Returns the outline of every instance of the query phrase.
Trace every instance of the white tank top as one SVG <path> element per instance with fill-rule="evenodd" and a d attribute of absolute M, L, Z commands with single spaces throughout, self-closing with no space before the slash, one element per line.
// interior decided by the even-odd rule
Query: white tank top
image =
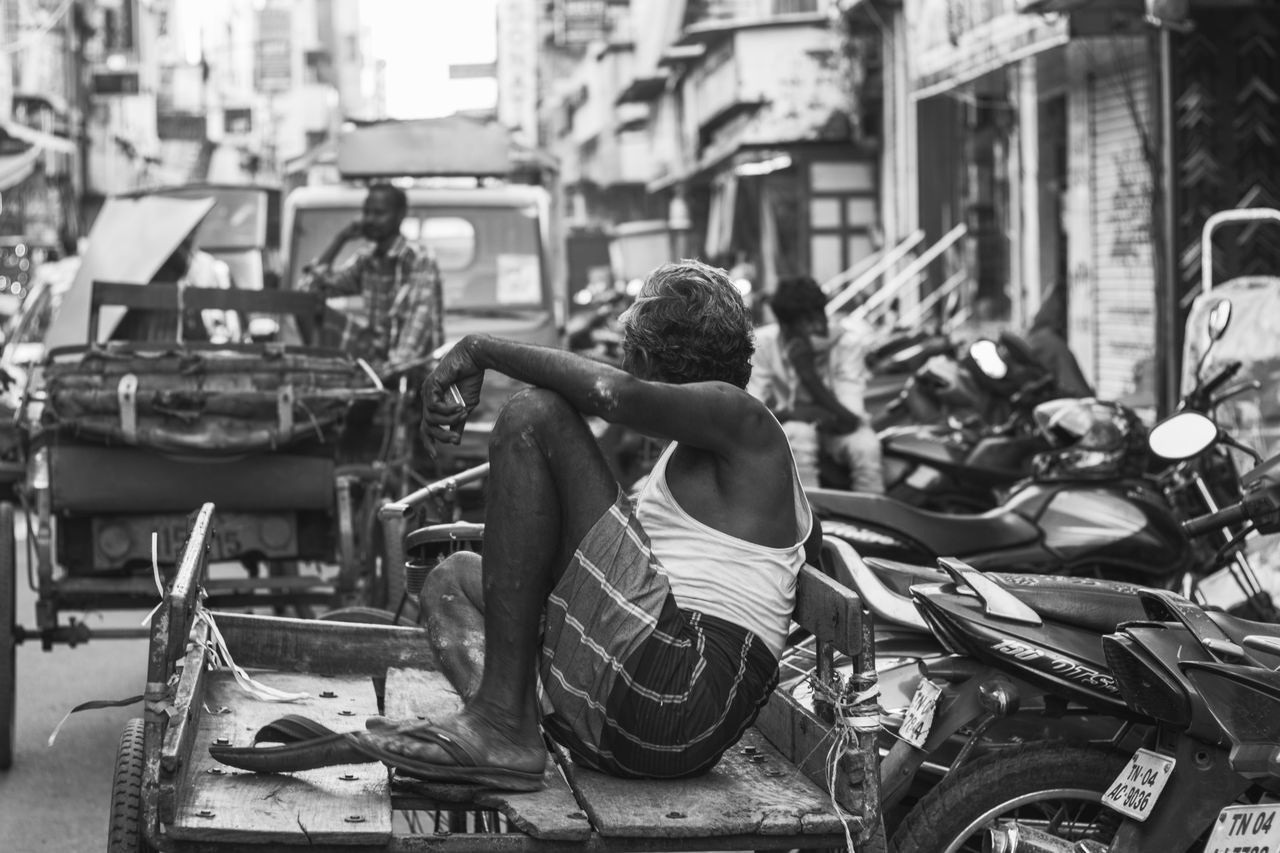
<path fill-rule="evenodd" d="M 678 443 L 672 441 L 661 455 L 635 503 L 637 516 L 648 537 L 659 568 L 667 577 L 675 600 L 682 609 L 694 610 L 730 621 L 756 634 L 777 658 L 781 656 L 794 608 L 797 576 L 805 560 L 804 545 L 812 528 L 812 511 L 792 465 L 796 543 L 784 548 L 767 547 L 740 539 L 712 528 L 694 519 L 677 503 L 666 480 L 666 466 Z"/>

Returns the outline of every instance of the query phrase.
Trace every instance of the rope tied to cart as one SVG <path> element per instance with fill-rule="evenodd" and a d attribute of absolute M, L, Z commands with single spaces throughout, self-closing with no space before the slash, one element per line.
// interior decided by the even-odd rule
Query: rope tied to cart
<path fill-rule="evenodd" d="M 836 795 L 840 760 L 849 751 L 857 748 L 860 736 L 874 737 L 880 726 L 878 706 L 870 702 L 879 695 L 879 687 L 875 683 L 863 690 L 852 690 L 850 683 L 827 683 L 810 674 L 809 680 L 816 699 L 820 698 L 833 708 L 832 742 L 825 761 L 825 779 L 833 810 L 843 827 L 848 853 L 854 853 L 855 846 L 850 824 L 852 817 L 840 804 Z"/>
<path fill-rule="evenodd" d="M 204 646 L 210 653 L 210 660 L 214 667 L 230 670 L 238 686 L 249 695 L 261 701 L 276 702 L 293 702 L 308 698 L 310 693 L 283 691 L 257 681 L 242 667 L 235 663 L 214 617 L 214 613 L 203 606 L 205 591 L 201 588 L 192 621 L 192 636 L 196 634 L 196 627 L 206 625 L 209 641 Z M 74 706 L 58 722 L 48 737 L 47 746 L 52 748 L 59 733 L 72 715 L 82 711 L 126 707 L 143 701 L 148 709 L 167 714 L 172 713 L 171 689 L 180 676 L 175 672 L 166 683 L 147 682 L 144 692 L 127 698 L 106 700 L 91 700 Z M 152 532 L 152 561 L 153 579 L 161 599 L 139 623 L 147 627 L 164 603 L 164 585 L 158 558 L 158 533 Z"/>

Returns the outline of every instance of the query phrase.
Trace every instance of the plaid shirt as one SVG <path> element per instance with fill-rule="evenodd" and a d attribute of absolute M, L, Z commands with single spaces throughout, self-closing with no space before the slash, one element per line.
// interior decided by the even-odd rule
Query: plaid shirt
<path fill-rule="evenodd" d="M 359 251 L 344 265 L 336 269 L 323 265 L 310 267 L 299 283 L 299 289 L 318 292 L 328 296 L 364 296 L 364 312 L 332 313 L 326 316 L 324 342 L 334 344 L 375 364 L 402 363 L 426 355 L 443 343 L 443 286 L 438 266 L 430 253 L 398 236 L 383 256 L 373 246 Z"/>

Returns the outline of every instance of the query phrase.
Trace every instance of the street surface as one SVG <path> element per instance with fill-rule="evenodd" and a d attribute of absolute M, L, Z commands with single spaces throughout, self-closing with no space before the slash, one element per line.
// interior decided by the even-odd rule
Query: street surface
<path fill-rule="evenodd" d="M 124 698 L 142 692 L 146 667 L 146 640 L 103 640 L 72 648 L 57 646 L 51 653 L 30 642 L 17 647 L 17 724 L 14 765 L 7 773 L 0 772 L 0 848 L 7 853 L 54 851 L 61 853 L 97 853 L 105 849 L 116 745 L 128 718 L 142 715 L 141 703 L 125 708 L 81 712 L 69 718 L 52 748 L 45 744 L 50 733 L 68 709 L 88 700 Z M 17 623 L 30 628 L 35 624 L 34 595 L 26 585 L 25 539 L 19 538 Z M 146 611 L 114 611 L 87 617 L 92 626 L 137 627 Z"/>

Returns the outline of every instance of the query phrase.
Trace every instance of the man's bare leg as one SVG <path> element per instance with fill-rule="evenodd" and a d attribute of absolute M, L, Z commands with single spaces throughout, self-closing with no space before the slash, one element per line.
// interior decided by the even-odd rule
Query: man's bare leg
<path fill-rule="evenodd" d="M 473 743 L 492 766 L 523 770 L 541 769 L 546 756 L 539 729 L 535 672 L 540 621 L 548 594 L 566 567 L 576 547 L 617 498 L 618 486 L 583 418 L 558 394 L 538 388 L 516 394 L 499 415 L 491 441 L 483 562 L 457 555 L 431 572 L 422 597 L 430 635 L 445 672 L 467 701 L 463 712 L 440 727 Z M 477 674 L 477 631 L 483 625 L 483 671 Z M 442 751 L 439 761 L 451 763 Z"/>

